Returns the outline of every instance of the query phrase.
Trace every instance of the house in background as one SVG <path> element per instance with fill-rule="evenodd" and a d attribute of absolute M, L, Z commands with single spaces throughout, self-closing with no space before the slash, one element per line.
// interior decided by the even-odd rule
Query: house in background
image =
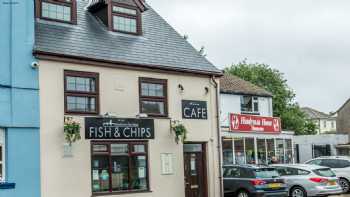
<path fill-rule="evenodd" d="M 338 109 L 337 114 L 337 133 L 340 134 L 345 134 L 349 135 L 349 141 L 350 139 L 350 99 L 349 99 Z M 338 147 L 342 153 L 342 154 L 346 155 L 350 155 L 350 144 L 342 144 L 344 145 L 339 145 Z"/>
<path fill-rule="evenodd" d="M 337 129 L 337 125 L 336 116 L 334 115 L 324 113 L 309 107 L 303 107 L 302 110 L 309 120 L 313 121 L 317 126 L 318 132 L 318 134 L 332 133 L 336 133 Z"/>
<path fill-rule="evenodd" d="M 223 165 L 240 164 L 260 164 L 283 163 L 294 163 L 294 157 L 293 140 L 294 132 L 286 131 L 282 131 L 280 118 L 273 117 L 272 94 L 264 89 L 240 78 L 226 73 L 220 80 L 220 109 L 221 129 L 223 156 Z"/>

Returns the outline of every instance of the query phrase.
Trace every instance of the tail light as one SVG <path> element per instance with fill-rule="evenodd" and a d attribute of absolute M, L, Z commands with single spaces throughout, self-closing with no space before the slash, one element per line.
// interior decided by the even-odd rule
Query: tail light
<path fill-rule="evenodd" d="M 262 185 L 265 185 L 267 182 L 263 180 L 259 179 L 255 179 L 250 181 L 254 186 Z"/>
<path fill-rule="evenodd" d="M 324 178 L 310 178 L 309 180 L 316 183 L 327 183 L 328 181 L 328 179 Z"/>

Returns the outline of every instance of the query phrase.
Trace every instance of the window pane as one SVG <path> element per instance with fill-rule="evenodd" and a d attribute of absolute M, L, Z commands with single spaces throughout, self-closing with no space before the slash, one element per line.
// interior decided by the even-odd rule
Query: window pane
<path fill-rule="evenodd" d="M 164 97 L 164 85 L 160 84 L 144 83 L 142 83 L 141 86 L 141 92 L 142 96 Z"/>
<path fill-rule="evenodd" d="M 185 152 L 202 152 L 202 144 L 185 144 L 183 145 L 184 151 Z"/>
<path fill-rule="evenodd" d="M 224 165 L 232 164 L 234 163 L 233 160 L 233 146 L 232 139 L 223 139 L 222 145 L 223 149 L 223 161 Z"/>
<path fill-rule="evenodd" d="M 122 7 L 117 6 L 113 6 L 113 12 L 117 12 L 131 15 L 136 15 L 137 13 L 138 12 L 134 9 L 130 9 Z"/>
<path fill-rule="evenodd" d="M 266 157 L 266 148 L 265 139 L 257 139 L 258 156 L 258 163 L 261 164 L 267 164 Z"/>
<path fill-rule="evenodd" d="M 71 96 L 67 96 L 67 109 L 68 111 L 81 112 L 96 112 L 96 99 L 93 97 L 85 97 Z"/>
<path fill-rule="evenodd" d="M 145 153 L 146 152 L 145 145 L 133 145 L 133 153 Z"/>
<path fill-rule="evenodd" d="M 253 100 L 252 102 L 252 97 L 250 96 L 242 96 L 241 99 L 241 111 L 244 112 L 253 112 L 253 108 L 252 110 L 253 107 L 252 104 Z"/>
<path fill-rule="evenodd" d="M 67 85 L 67 90 L 70 91 L 87 92 L 95 92 L 96 90 L 96 86 L 95 79 L 93 78 L 75 77 L 68 76 L 66 77 Z"/>
<path fill-rule="evenodd" d="M 111 154 L 114 155 L 124 155 L 129 153 L 128 144 L 111 144 Z"/>
<path fill-rule="evenodd" d="M 135 156 L 137 157 L 132 157 L 131 162 L 132 169 L 131 170 L 131 189 L 134 190 L 143 190 L 147 189 L 147 163 L 146 156 Z"/>
<path fill-rule="evenodd" d="M 113 191 L 117 191 L 128 190 L 129 188 L 129 157 L 127 156 L 113 156 L 112 159 L 112 187 Z"/>
<path fill-rule="evenodd" d="M 276 163 L 275 152 L 275 144 L 274 139 L 266 139 L 267 145 L 267 152 L 268 160 L 268 164 Z"/>
<path fill-rule="evenodd" d="M 42 2 L 42 17 L 48 18 L 65 21 L 71 21 L 71 7 L 67 6 L 50 3 L 46 2 Z"/>
<path fill-rule="evenodd" d="M 129 18 L 118 16 L 113 16 L 113 28 L 118 31 L 122 31 L 126 32 L 137 33 L 137 30 L 136 19 Z"/>
<path fill-rule="evenodd" d="M 257 163 L 255 161 L 255 153 L 254 138 L 245 138 L 245 142 L 246 158 L 246 163 L 249 164 L 253 164 Z"/>
<path fill-rule="evenodd" d="M 292 163 L 293 161 L 293 151 L 292 140 L 290 139 L 286 139 L 285 142 L 285 152 L 286 154 L 285 159 L 285 163 Z"/>
<path fill-rule="evenodd" d="M 157 114 L 164 115 L 165 113 L 165 106 L 164 102 L 154 101 L 141 101 L 141 111 L 142 113 L 151 114 Z"/>
<path fill-rule="evenodd" d="M 236 159 L 235 163 L 238 164 L 245 164 L 245 160 L 244 147 L 244 143 L 243 138 L 235 138 L 234 140 L 235 156 L 235 161 Z"/>
<path fill-rule="evenodd" d="M 276 139 L 276 144 L 277 148 L 276 153 L 276 158 L 278 163 L 284 163 L 285 159 L 284 152 L 284 140 L 282 139 Z"/>
<path fill-rule="evenodd" d="M 107 145 L 93 145 L 93 152 L 108 152 L 108 150 Z"/>
<path fill-rule="evenodd" d="M 93 156 L 92 159 L 92 183 L 93 191 L 96 192 L 109 191 L 110 186 L 109 183 L 109 161 L 108 156 Z"/>

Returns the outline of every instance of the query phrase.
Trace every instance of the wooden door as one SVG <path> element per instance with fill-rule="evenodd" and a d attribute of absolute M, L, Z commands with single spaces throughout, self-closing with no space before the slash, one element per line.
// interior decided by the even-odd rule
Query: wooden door
<path fill-rule="evenodd" d="M 205 157 L 205 148 L 204 144 L 185 144 L 184 147 L 184 163 L 185 183 L 186 197 L 206 197 L 206 189 L 207 191 L 206 184 L 206 171 L 205 162 L 206 164 Z"/>

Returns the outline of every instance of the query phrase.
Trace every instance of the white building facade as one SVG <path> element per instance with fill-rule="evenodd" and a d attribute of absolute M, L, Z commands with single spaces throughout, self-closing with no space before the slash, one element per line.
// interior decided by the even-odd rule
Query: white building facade
<path fill-rule="evenodd" d="M 294 163 L 294 144 L 293 140 L 294 132 L 281 131 L 281 119 L 273 117 L 272 96 L 269 92 L 237 77 L 226 74 L 220 81 L 221 88 L 220 101 L 220 109 L 221 130 L 223 153 L 223 165 L 238 164 L 260 164 L 283 163 Z"/>

